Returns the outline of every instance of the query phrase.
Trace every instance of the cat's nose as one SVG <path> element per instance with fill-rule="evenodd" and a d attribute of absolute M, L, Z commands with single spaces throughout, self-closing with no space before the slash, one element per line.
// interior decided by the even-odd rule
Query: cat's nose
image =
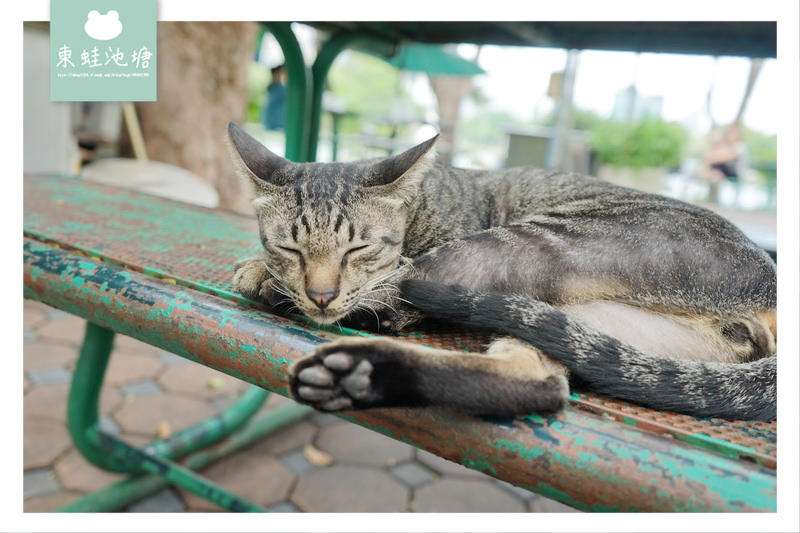
<path fill-rule="evenodd" d="M 325 288 L 320 290 L 310 287 L 306 289 L 306 294 L 310 300 L 312 300 L 320 309 L 324 309 L 337 297 L 339 293 L 337 289 L 333 287 Z"/>

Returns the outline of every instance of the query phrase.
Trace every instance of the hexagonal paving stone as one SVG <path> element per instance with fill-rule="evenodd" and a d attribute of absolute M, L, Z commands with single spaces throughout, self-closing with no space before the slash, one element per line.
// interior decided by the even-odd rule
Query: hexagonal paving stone
<path fill-rule="evenodd" d="M 396 480 L 387 472 L 378 469 L 339 465 L 326 468 L 317 469 L 308 473 L 300 478 L 292 494 L 291 501 L 300 510 L 306 512 L 403 512 L 407 509 L 409 494 L 409 490 Z"/>
<path fill-rule="evenodd" d="M 69 315 L 60 320 L 52 320 L 43 325 L 35 330 L 39 338 L 44 340 L 77 346 L 83 341 L 86 325 L 86 321 L 78 317 Z"/>
<path fill-rule="evenodd" d="M 184 511 L 186 507 L 184 503 L 172 488 L 165 488 L 125 508 L 125 512 L 159 513 L 170 512 L 179 512 Z"/>
<path fill-rule="evenodd" d="M 151 353 L 157 353 L 161 349 L 129 336 L 120 334 L 115 334 L 114 345 L 115 349 L 119 349 L 126 352 L 133 352 L 140 353 L 144 352 Z"/>
<path fill-rule="evenodd" d="M 24 444 L 23 451 L 23 468 L 27 470 L 49 466 L 61 455 L 72 446 L 69 434 L 63 423 L 29 418 L 24 420 L 23 435 Z"/>
<path fill-rule="evenodd" d="M 265 507 L 276 505 L 286 499 L 294 482 L 295 476 L 278 461 L 261 453 L 254 453 L 248 450 L 223 459 L 202 471 L 201 475 L 241 497 L 257 505 Z M 183 490 L 179 492 L 191 511 L 221 511 L 220 507 L 192 493 Z"/>
<path fill-rule="evenodd" d="M 47 318 L 46 310 L 40 309 L 30 309 L 32 310 L 25 309 L 23 313 L 23 330 L 30 330 L 43 325 Z"/>
<path fill-rule="evenodd" d="M 441 475 L 455 476 L 479 479 L 487 479 L 486 474 L 476 471 L 462 465 L 435 455 L 423 450 L 416 450 L 416 460 L 435 471 Z"/>
<path fill-rule="evenodd" d="M 391 469 L 391 473 L 398 479 L 411 488 L 417 488 L 429 483 L 438 477 L 434 472 L 414 461 L 409 461 L 396 466 Z"/>
<path fill-rule="evenodd" d="M 537 494 L 526 489 L 519 487 L 507 482 L 496 479 L 493 479 L 494 483 L 502 489 L 522 500 L 528 502 L 541 497 Z"/>
<path fill-rule="evenodd" d="M 23 365 L 26 372 L 42 370 L 57 367 L 65 367 L 70 363 L 76 360 L 78 352 L 76 348 L 39 341 L 33 341 L 23 345 Z"/>
<path fill-rule="evenodd" d="M 288 398 L 277 393 L 271 393 L 262 407 L 259 411 L 266 411 L 276 407 L 282 405 L 289 403 L 294 403 L 294 401 Z"/>
<path fill-rule="evenodd" d="M 203 398 L 209 398 L 233 393 L 243 390 L 247 384 L 233 377 L 199 364 L 171 366 L 157 380 L 166 390 Z"/>
<path fill-rule="evenodd" d="M 48 468 L 31 470 L 23 472 L 23 495 L 24 499 L 35 498 L 50 494 L 56 493 L 60 491 L 61 487 L 55 474 L 52 469 Z"/>
<path fill-rule="evenodd" d="M 51 307 L 46 312 L 48 320 L 64 320 L 70 318 L 75 318 L 75 316 L 67 312 L 57 308 Z"/>
<path fill-rule="evenodd" d="M 56 462 L 54 469 L 58 479 L 64 489 L 82 492 L 91 492 L 96 491 L 125 478 L 124 474 L 111 473 L 94 466 L 83 458 L 77 450 L 72 450 Z"/>
<path fill-rule="evenodd" d="M 33 387 L 23 398 L 23 409 L 24 417 L 34 416 L 65 422 L 66 418 L 66 409 L 69 384 L 62 383 L 60 384 Z M 118 391 L 112 387 L 103 387 L 100 396 L 100 413 L 106 414 L 113 410 L 121 402 L 121 397 Z"/>
<path fill-rule="evenodd" d="M 25 500 L 23 506 L 23 511 L 27 513 L 50 512 L 74 501 L 83 496 L 82 493 L 70 491 L 63 491 Z"/>
<path fill-rule="evenodd" d="M 50 306 L 39 301 L 31 299 L 23 298 L 23 312 L 33 311 L 34 312 L 41 312 L 45 313 L 53 308 Z"/>
<path fill-rule="evenodd" d="M 143 354 L 133 354 L 119 350 L 115 350 L 111 355 L 105 377 L 106 383 L 113 384 L 127 383 L 144 379 L 153 378 L 160 372 L 163 367 L 162 362 L 156 357 L 155 353 Z"/>
<path fill-rule="evenodd" d="M 446 478 L 435 483 L 419 488 L 415 492 L 412 508 L 415 512 L 523 512 L 527 510 L 525 504 L 490 481 L 482 481 L 471 479 L 465 479 Z"/>
<path fill-rule="evenodd" d="M 173 394 L 162 394 L 153 396 L 134 398 L 127 402 L 112 415 L 124 432 L 129 432 L 147 435 L 155 436 L 158 425 L 165 421 L 175 433 L 217 413 L 204 401 L 184 397 Z"/>
<path fill-rule="evenodd" d="M 280 462 L 287 468 L 296 475 L 301 476 L 319 467 L 317 467 L 309 462 L 305 455 L 304 450 L 299 449 L 281 455 L 279 458 Z"/>
<path fill-rule="evenodd" d="M 536 495 L 538 496 L 529 502 L 530 511 L 535 512 L 560 513 L 578 513 L 583 512 L 579 510 L 554 500 L 549 499 Z"/>
<path fill-rule="evenodd" d="M 32 384 L 36 386 L 47 385 L 61 383 L 70 383 L 72 376 L 72 372 L 62 367 L 55 367 L 42 370 L 32 371 L 27 373 L 27 376 Z"/>
<path fill-rule="evenodd" d="M 266 511 L 274 513 L 296 513 L 300 511 L 292 504 L 288 502 L 282 502 L 278 504 L 267 508 L 266 507 Z"/>
<path fill-rule="evenodd" d="M 413 456 L 413 447 L 368 429 L 348 423 L 334 425 L 320 429 L 316 442 L 317 447 L 333 455 L 337 462 L 381 466 L 392 466 L 400 462 L 408 460 Z"/>
<path fill-rule="evenodd" d="M 275 456 L 284 454 L 292 450 L 303 448 L 305 444 L 310 443 L 318 430 L 311 422 L 305 421 L 300 421 L 280 430 L 273 434 L 263 439 L 256 444 L 247 449 L 253 453 L 257 453 L 269 456 Z"/>
<path fill-rule="evenodd" d="M 118 388 L 121 394 L 125 397 L 126 401 L 131 401 L 138 397 L 142 397 L 158 395 L 164 392 L 163 388 L 155 381 L 151 379 L 145 379 L 143 380 L 120 384 Z"/>
<path fill-rule="evenodd" d="M 312 422 L 319 427 L 326 427 L 337 424 L 345 423 L 342 419 L 330 414 L 317 411 L 314 411 L 310 417 L 311 422 Z"/>
<path fill-rule="evenodd" d="M 169 367 L 174 366 L 190 364 L 197 364 L 192 361 L 175 354 L 166 351 L 160 350 L 155 354 L 164 365 Z"/>

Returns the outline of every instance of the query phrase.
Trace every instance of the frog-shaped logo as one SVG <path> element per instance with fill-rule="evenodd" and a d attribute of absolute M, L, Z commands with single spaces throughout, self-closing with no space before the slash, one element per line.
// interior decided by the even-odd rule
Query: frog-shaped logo
<path fill-rule="evenodd" d="M 115 38 L 121 34 L 123 28 L 119 18 L 118 12 L 114 10 L 109 10 L 105 15 L 101 15 L 97 10 L 91 10 L 88 14 L 84 29 L 87 35 L 97 40 L 110 40 Z"/>

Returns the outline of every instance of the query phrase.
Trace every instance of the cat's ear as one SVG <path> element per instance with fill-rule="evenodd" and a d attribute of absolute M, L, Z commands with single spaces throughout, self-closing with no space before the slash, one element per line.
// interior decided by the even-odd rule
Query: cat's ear
<path fill-rule="evenodd" d="M 415 194 L 422 176 L 431 164 L 432 158 L 425 157 L 433 148 L 439 137 L 439 133 L 430 139 L 400 154 L 382 160 L 374 164 L 370 186 L 380 186 L 400 195 L 409 197 Z"/>
<path fill-rule="evenodd" d="M 248 179 L 259 189 L 268 190 L 272 187 L 285 185 L 290 175 L 286 171 L 292 162 L 269 151 L 265 146 L 255 139 L 234 123 L 229 122 L 227 128 L 226 143 L 228 147 L 231 159 L 238 174 Z"/>

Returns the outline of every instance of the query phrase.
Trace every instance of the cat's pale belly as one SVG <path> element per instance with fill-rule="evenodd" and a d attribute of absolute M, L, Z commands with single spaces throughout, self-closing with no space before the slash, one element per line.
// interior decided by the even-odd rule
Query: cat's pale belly
<path fill-rule="evenodd" d="M 566 305 L 559 307 L 566 313 L 580 319 L 587 325 L 645 352 L 665 357 L 689 360 L 713 362 L 735 362 L 737 357 L 718 342 L 719 336 L 710 330 L 705 334 L 708 320 L 704 317 L 674 317 L 654 312 L 622 303 L 607 301 L 595 301 L 586 303 Z"/>

